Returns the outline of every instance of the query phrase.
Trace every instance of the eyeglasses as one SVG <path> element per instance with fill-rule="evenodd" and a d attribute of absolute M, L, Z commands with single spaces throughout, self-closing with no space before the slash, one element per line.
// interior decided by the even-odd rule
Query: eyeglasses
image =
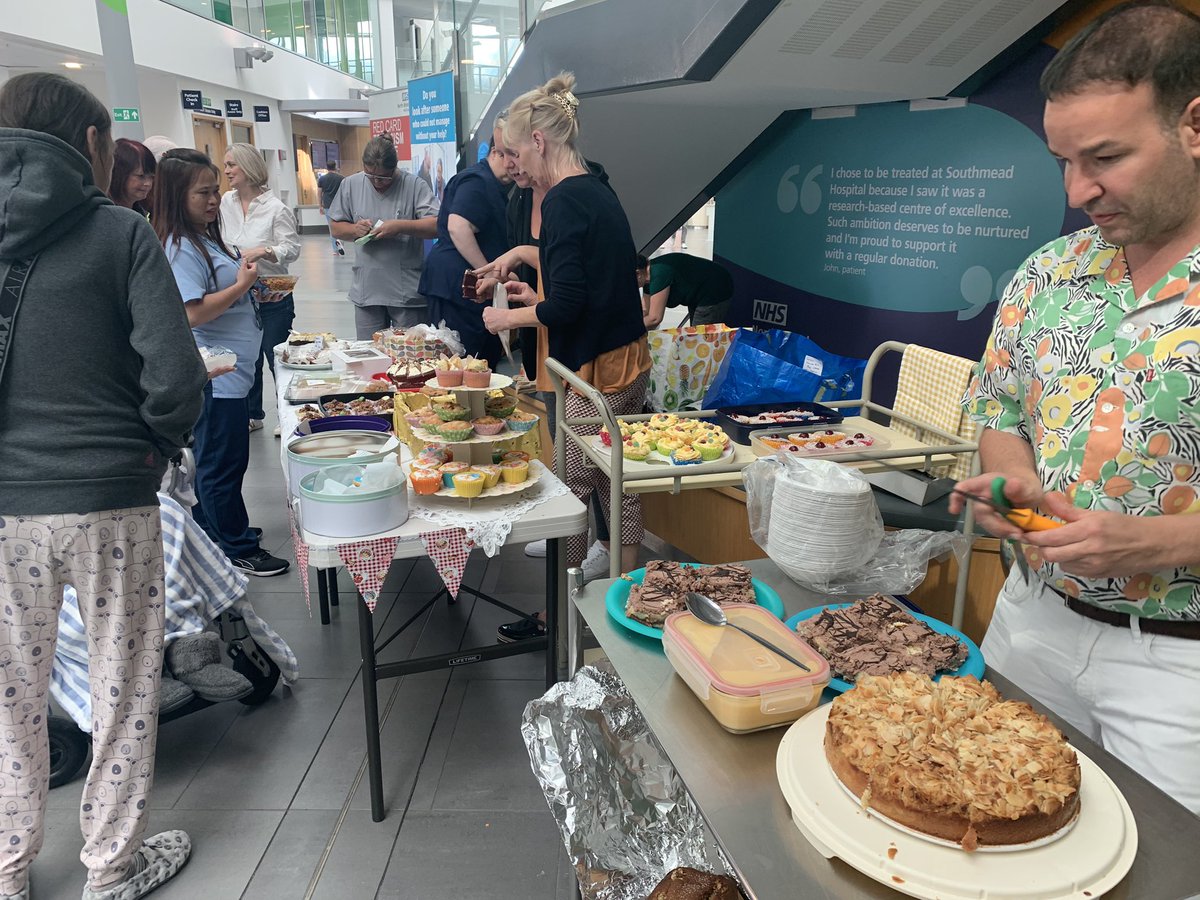
<path fill-rule="evenodd" d="M 385 176 L 365 173 L 368 180 L 375 184 L 384 185 L 392 183 L 395 179 L 396 175 L 389 175 Z"/>

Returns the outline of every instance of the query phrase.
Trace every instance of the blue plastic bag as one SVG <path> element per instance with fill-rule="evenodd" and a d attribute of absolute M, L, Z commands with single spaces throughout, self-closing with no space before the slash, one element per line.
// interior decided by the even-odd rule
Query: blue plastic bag
<path fill-rule="evenodd" d="M 861 397 L 866 360 L 839 356 L 825 350 L 803 335 L 780 330 L 758 331 L 743 329 L 738 332 L 704 400 L 704 408 L 709 409 L 764 403 L 822 402 Z"/>

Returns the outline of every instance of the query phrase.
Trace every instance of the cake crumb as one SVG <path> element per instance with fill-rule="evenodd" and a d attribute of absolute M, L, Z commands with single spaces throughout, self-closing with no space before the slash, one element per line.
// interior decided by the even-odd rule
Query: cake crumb
<path fill-rule="evenodd" d="M 893 881 L 899 884 L 904 884 L 904 879 L 899 876 L 893 875 L 892 878 Z"/>
<path fill-rule="evenodd" d="M 887 855 L 889 860 L 893 860 L 897 857 L 898 849 L 895 845 L 889 847 L 887 851 Z"/>

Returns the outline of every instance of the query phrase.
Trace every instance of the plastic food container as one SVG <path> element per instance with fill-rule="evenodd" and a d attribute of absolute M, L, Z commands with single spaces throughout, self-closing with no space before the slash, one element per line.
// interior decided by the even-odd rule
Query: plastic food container
<path fill-rule="evenodd" d="M 767 639 L 807 665 L 811 672 L 802 670 L 735 629 L 707 624 L 685 611 L 669 615 L 664 624 L 663 648 L 670 663 L 718 722 L 731 733 L 748 733 L 791 723 L 817 706 L 823 690 L 831 681 L 827 662 L 770 612 L 756 605 L 738 604 L 723 607 L 728 620 Z"/>
<path fill-rule="evenodd" d="M 291 496 L 299 496 L 301 478 L 329 466 L 352 464 L 367 464 L 381 461 L 400 449 L 391 434 L 361 430 L 342 430 L 326 433 L 315 434 L 290 440 L 287 447 L 288 479 Z M 382 449 L 389 444 L 393 446 L 388 450 Z"/>
<path fill-rule="evenodd" d="M 403 480 L 392 487 L 376 491 L 366 491 L 350 495 L 341 495 L 317 493 L 314 488 L 319 473 L 315 472 L 300 478 L 300 499 L 303 527 L 312 533 L 329 537 L 350 538 L 366 537 L 398 528 L 406 522 L 409 515 L 407 483 Z"/>

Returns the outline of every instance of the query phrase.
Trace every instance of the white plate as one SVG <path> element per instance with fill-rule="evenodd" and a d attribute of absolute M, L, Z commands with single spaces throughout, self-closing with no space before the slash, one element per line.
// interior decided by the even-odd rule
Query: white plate
<path fill-rule="evenodd" d="M 431 495 L 416 495 L 422 497 L 433 496 L 451 498 L 457 500 L 482 500 L 521 492 L 537 483 L 546 472 L 546 468 L 539 461 L 530 460 L 529 477 L 523 482 L 515 484 L 509 484 L 502 480 L 495 486 L 491 488 L 485 488 L 479 498 L 468 498 L 462 497 L 452 488 L 444 488 Z M 411 466 L 405 466 L 405 474 L 411 474 Z"/>
<path fill-rule="evenodd" d="M 283 367 L 289 369 L 303 371 L 328 371 L 333 369 L 331 362 L 310 364 L 299 364 L 287 362 L 280 359 L 279 364 Z"/>
<path fill-rule="evenodd" d="M 824 757 L 823 742 L 830 704 L 824 704 L 791 726 L 782 739 L 777 755 L 777 777 L 796 826 L 825 858 L 836 857 L 871 878 L 909 896 L 947 900 L 1016 900 L 1077 900 L 1088 895 L 1097 898 L 1120 882 L 1132 865 L 1137 852 L 1138 834 L 1132 811 L 1116 786 L 1097 765 L 1076 749 L 1081 769 L 1080 813 L 1074 826 L 1053 843 L 1001 853 L 971 853 L 907 834 L 867 810 L 843 790 Z"/>
<path fill-rule="evenodd" d="M 508 376 L 492 373 L 489 385 L 485 388 L 468 387 L 463 385 L 448 387 L 440 385 L 437 380 L 436 376 L 425 383 L 426 387 L 439 389 L 447 392 L 462 391 L 472 392 L 477 391 L 488 391 L 502 389 L 512 385 L 513 379 Z"/>
<path fill-rule="evenodd" d="M 685 465 L 677 465 L 672 462 L 669 455 L 662 454 L 657 451 L 652 451 L 645 462 L 624 458 L 624 467 L 626 471 L 643 471 L 651 468 L 656 471 L 671 470 L 677 470 L 690 474 L 694 472 L 701 475 L 707 466 L 727 464 L 734 454 L 733 442 L 731 441 L 725 447 L 720 457 L 714 460 Z M 594 447 L 603 453 L 609 453 L 612 448 L 604 444 L 599 435 L 594 435 L 590 439 Z"/>
<path fill-rule="evenodd" d="M 478 444 L 499 442 L 523 437 L 525 433 L 513 431 L 509 429 L 492 436 L 482 436 L 475 434 L 470 438 L 465 440 L 452 440 L 446 437 L 415 426 L 410 426 L 415 437 L 427 443 L 452 444 L 469 444 L 474 443 Z"/>

